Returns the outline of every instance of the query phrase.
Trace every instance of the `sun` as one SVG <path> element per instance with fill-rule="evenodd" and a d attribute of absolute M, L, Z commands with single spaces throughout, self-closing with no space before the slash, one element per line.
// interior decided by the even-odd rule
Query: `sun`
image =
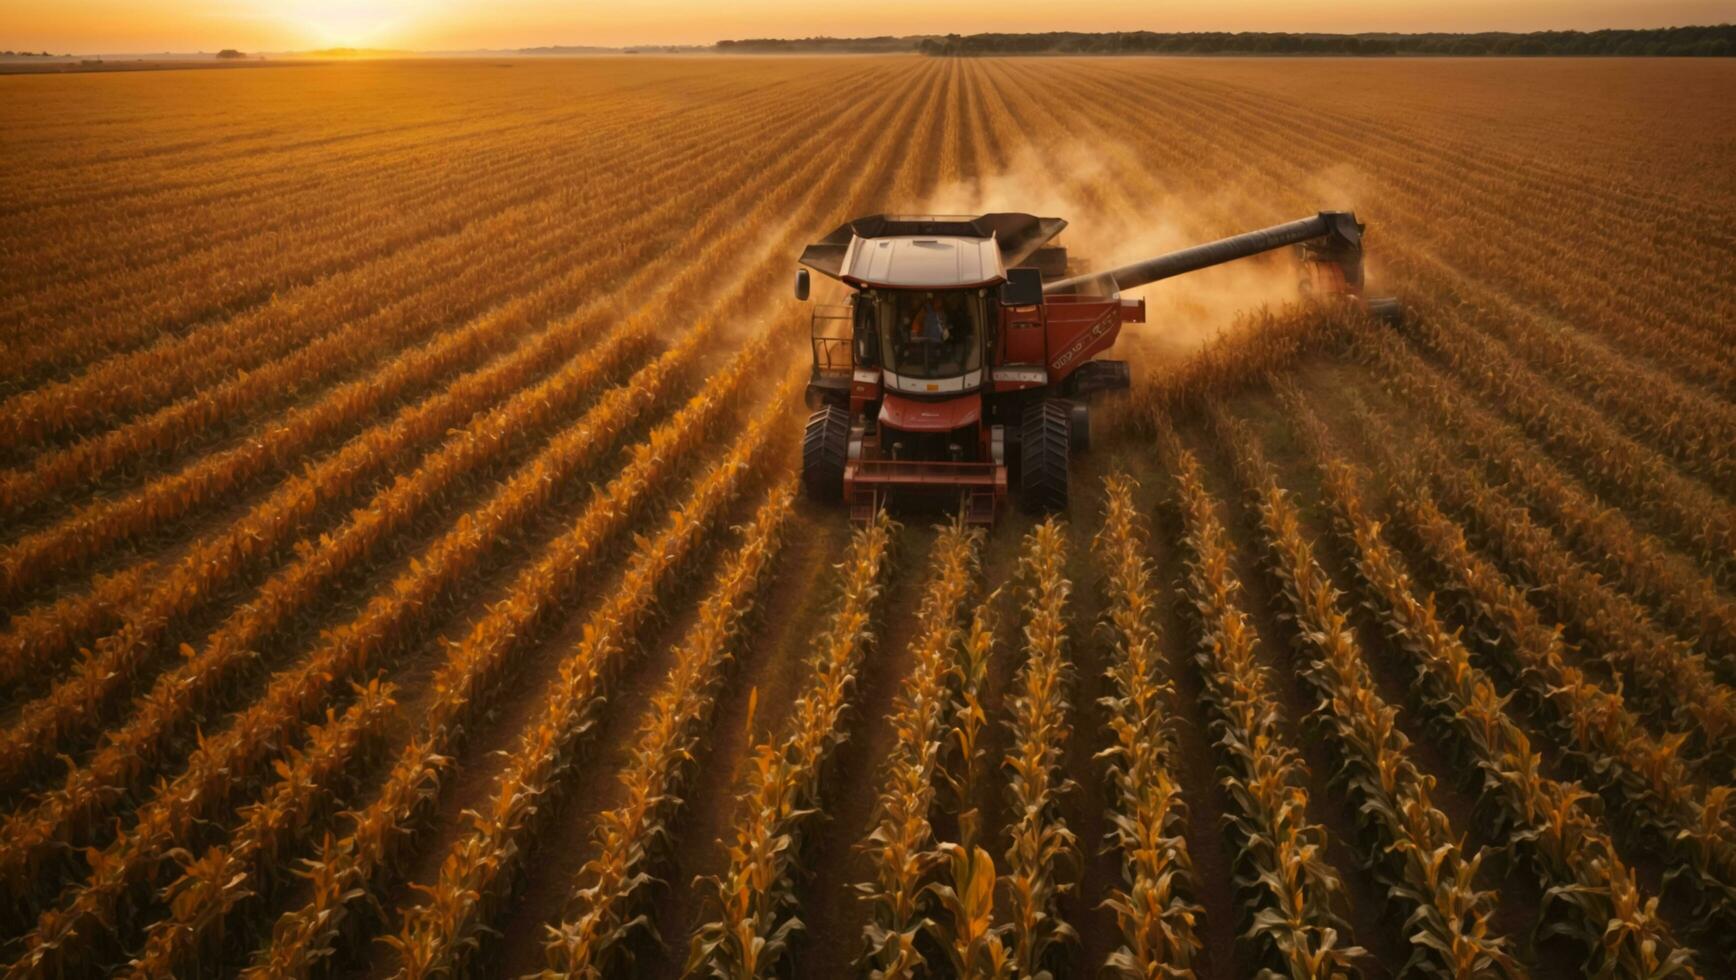
<path fill-rule="evenodd" d="M 405 0 L 364 0 L 357 2 L 342 0 L 302 0 L 279 8 L 282 16 L 311 41 L 321 46 L 338 47 L 356 47 L 390 45 L 411 21 L 419 5 Z"/>

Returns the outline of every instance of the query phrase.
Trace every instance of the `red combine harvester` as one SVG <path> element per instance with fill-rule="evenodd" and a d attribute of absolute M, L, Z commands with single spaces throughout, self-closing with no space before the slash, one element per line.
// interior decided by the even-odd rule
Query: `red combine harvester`
<path fill-rule="evenodd" d="M 1090 444 L 1089 396 L 1129 386 L 1127 362 L 1098 358 L 1114 344 L 1124 323 L 1144 323 L 1145 301 L 1121 298 L 1119 291 L 1275 249 L 1295 247 L 1304 289 L 1362 303 L 1362 227 L 1350 212 L 1322 212 L 1312 217 L 1224 239 L 1099 273 L 1083 272 L 1053 240 L 1067 225 L 1063 219 L 1019 213 L 990 213 L 974 217 L 874 215 L 853 220 L 804 250 L 796 282 L 797 299 L 809 298 L 809 267 L 853 288 L 848 304 L 816 307 L 813 317 L 813 368 L 806 395 L 811 409 L 803 443 L 803 483 L 810 498 L 848 501 L 853 519 L 866 520 L 891 497 L 940 495 L 961 500 L 967 521 L 991 524 L 1016 477 L 1022 502 L 1033 511 L 1065 510 L 1068 502 L 1068 458 Z"/>

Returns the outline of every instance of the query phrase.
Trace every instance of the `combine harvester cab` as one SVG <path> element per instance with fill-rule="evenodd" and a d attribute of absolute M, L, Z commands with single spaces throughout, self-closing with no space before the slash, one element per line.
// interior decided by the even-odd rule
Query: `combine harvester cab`
<path fill-rule="evenodd" d="M 968 522 L 992 524 L 1016 479 L 1021 502 L 1035 512 L 1067 509 L 1069 456 L 1090 446 L 1090 396 L 1129 386 L 1127 362 L 1099 358 L 1114 345 L 1123 324 L 1145 322 L 1145 301 L 1122 299 L 1120 290 L 1285 246 L 1296 246 L 1307 289 L 1362 301 L 1361 227 L 1348 212 L 1323 212 L 1315 217 L 1186 249 L 1105 272 L 1079 274 L 1055 239 L 1067 222 L 1023 213 L 992 213 L 973 217 L 873 215 L 851 221 L 804 250 L 796 282 L 797 299 L 808 299 L 811 268 L 852 288 L 847 304 L 816 306 L 812 322 L 813 367 L 806 395 L 811 410 L 803 442 L 803 483 L 811 499 L 847 502 L 854 520 L 867 520 L 891 498 L 929 497 L 960 505 Z"/>

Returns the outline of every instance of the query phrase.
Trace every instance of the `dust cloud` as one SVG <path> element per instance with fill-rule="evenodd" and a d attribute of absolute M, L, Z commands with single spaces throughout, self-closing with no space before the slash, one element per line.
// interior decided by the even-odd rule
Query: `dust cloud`
<path fill-rule="evenodd" d="M 931 213 L 970 214 L 1006 210 L 1061 217 L 1070 223 L 1057 241 L 1091 270 L 1106 270 L 1158 254 L 1304 216 L 1320 210 L 1352 207 L 1359 178 L 1348 166 L 1316 175 L 1308 187 L 1277 186 L 1268 180 L 1212 181 L 1204 192 L 1194 187 L 1192 178 L 1154 196 L 1120 186 L 1099 145 L 1078 141 L 1042 149 L 1023 148 L 1004 171 L 975 180 L 957 181 L 939 188 L 923 205 Z M 1297 266 L 1287 249 L 1124 291 L 1124 297 L 1146 299 L 1146 324 L 1126 327 L 1113 355 L 1138 362 L 1183 360 L 1216 337 L 1249 327 L 1262 311 L 1278 311 L 1299 301 Z"/>

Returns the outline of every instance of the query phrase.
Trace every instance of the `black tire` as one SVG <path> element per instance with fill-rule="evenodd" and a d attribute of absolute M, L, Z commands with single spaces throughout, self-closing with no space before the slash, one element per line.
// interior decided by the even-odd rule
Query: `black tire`
<path fill-rule="evenodd" d="M 1062 399 L 1046 399 L 1027 406 L 1023 415 L 1019 450 L 1021 467 L 1020 482 L 1021 499 L 1027 510 L 1040 513 L 1065 511 L 1068 506 L 1068 464 L 1071 428 L 1070 403 Z"/>
<path fill-rule="evenodd" d="M 830 503 L 842 499 L 844 470 L 847 458 L 850 423 L 848 411 L 833 405 L 828 405 L 811 414 L 805 428 L 803 443 L 802 478 L 806 494 L 812 500 Z"/>

